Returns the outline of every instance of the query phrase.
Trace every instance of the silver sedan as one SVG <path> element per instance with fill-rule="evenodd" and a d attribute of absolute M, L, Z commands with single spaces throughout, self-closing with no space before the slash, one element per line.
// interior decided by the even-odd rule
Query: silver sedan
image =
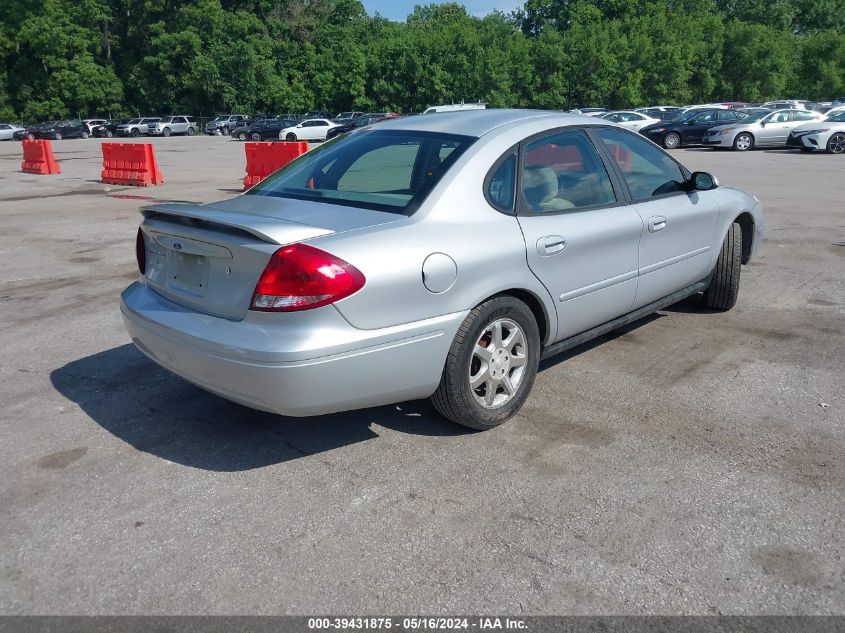
<path fill-rule="evenodd" d="M 711 174 L 690 171 L 657 146 L 637 134 L 600 119 L 550 112 L 490 109 L 393 120 L 349 134 L 303 155 L 242 195 L 211 204 L 168 204 L 145 207 L 135 247 L 141 275 L 122 294 L 121 311 L 132 341 L 155 362 L 203 388 L 250 407 L 297 417 L 429 397 L 446 418 L 476 429 L 492 428 L 514 415 L 528 398 L 540 361 L 698 292 L 705 307 L 729 310 L 737 299 L 740 271 L 761 241 L 763 217 L 756 197 L 719 184 Z"/>
<path fill-rule="evenodd" d="M 733 123 L 712 127 L 705 132 L 702 143 L 706 146 L 728 148 L 740 151 L 746 151 L 755 147 L 763 147 L 786 146 L 788 137 L 793 129 L 806 123 L 823 119 L 823 115 L 817 112 L 797 109 L 784 109 L 771 112 L 759 112 Z"/>

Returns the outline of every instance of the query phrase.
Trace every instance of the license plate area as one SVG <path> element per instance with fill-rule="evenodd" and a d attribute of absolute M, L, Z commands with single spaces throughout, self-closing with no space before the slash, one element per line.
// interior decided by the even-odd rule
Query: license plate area
<path fill-rule="evenodd" d="M 207 290 L 208 280 L 209 258 L 205 256 L 185 253 L 171 249 L 167 254 L 170 264 L 168 268 L 168 286 L 181 291 L 186 291 L 198 296 L 204 296 Z"/>

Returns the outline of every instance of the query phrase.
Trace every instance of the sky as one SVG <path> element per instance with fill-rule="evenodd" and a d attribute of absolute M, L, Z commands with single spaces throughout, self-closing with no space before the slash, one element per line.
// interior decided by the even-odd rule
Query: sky
<path fill-rule="evenodd" d="M 404 21 L 409 14 L 413 12 L 413 8 L 415 4 L 425 5 L 435 2 L 439 4 L 447 0 L 362 0 L 362 3 L 369 14 L 373 15 L 377 12 L 383 17 L 393 20 Z M 525 1 L 509 0 L 457 0 L 465 6 L 469 14 L 481 17 L 494 10 L 498 10 L 507 13 L 523 5 Z"/>

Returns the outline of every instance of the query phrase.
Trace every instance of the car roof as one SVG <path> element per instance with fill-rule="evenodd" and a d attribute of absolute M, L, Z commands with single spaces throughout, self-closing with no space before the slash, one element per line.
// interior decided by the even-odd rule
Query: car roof
<path fill-rule="evenodd" d="M 412 130 L 480 137 L 504 126 L 512 127 L 529 126 L 533 123 L 543 121 L 550 127 L 582 124 L 583 125 L 605 125 L 606 121 L 587 116 L 554 111 L 519 109 L 479 109 L 475 110 L 466 110 L 388 119 L 378 124 L 380 130 Z"/>

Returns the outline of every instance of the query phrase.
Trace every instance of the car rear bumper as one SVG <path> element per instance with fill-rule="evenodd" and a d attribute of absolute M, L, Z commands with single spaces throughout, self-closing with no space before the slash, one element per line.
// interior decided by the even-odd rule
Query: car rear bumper
<path fill-rule="evenodd" d="M 290 416 L 309 416 L 427 397 L 433 393 L 439 382 L 447 353 L 456 332 L 467 313 L 463 312 L 378 330 L 362 330 L 352 327 L 333 306 L 303 312 L 282 314 L 249 313 L 243 321 L 234 321 L 188 310 L 160 296 L 140 281 L 128 287 L 121 295 L 121 314 L 126 328 L 138 349 L 163 367 L 206 390 L 249 407 Z"/>

